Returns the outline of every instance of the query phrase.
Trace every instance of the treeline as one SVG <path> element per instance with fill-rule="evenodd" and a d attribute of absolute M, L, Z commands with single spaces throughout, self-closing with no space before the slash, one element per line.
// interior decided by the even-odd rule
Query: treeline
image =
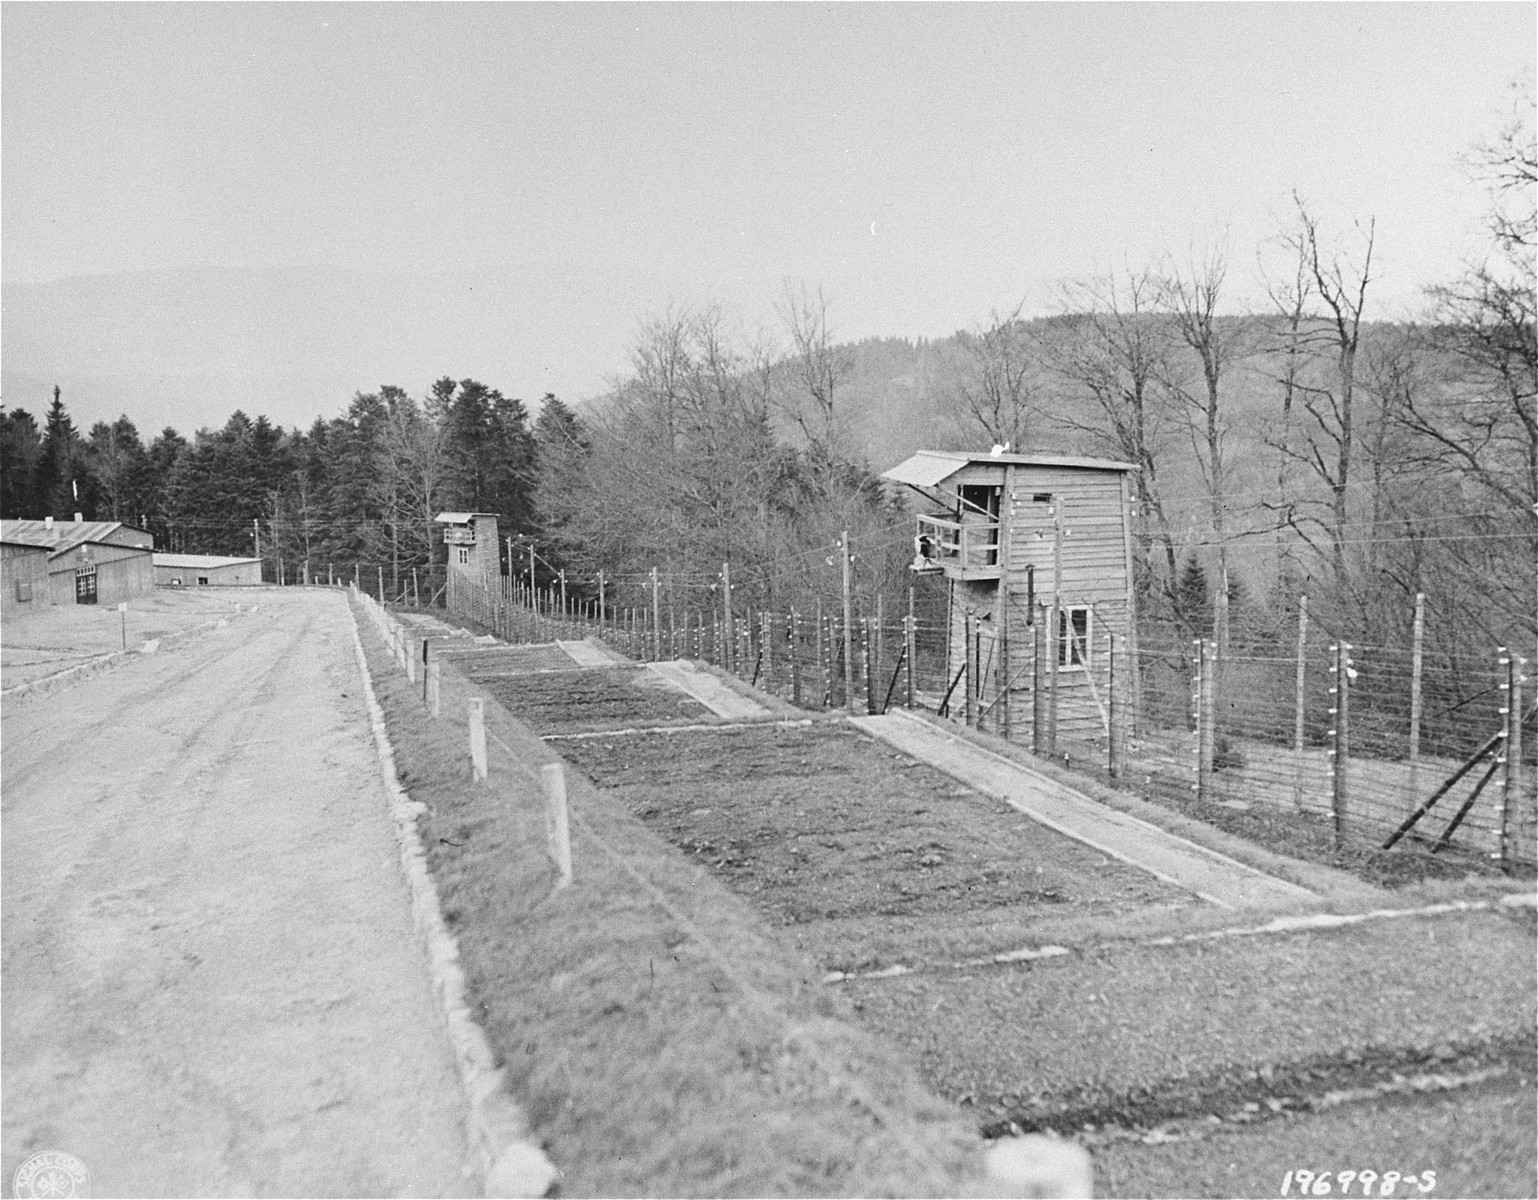
<path fill-rule="evenodd" d="M 6 516 L 120 520 L 151 531 L 160 550 L 247 556 L 260 551 L 271 578 L 296 577 L 302 563 L 383 566 L 395 577 L 440 558 L 432 518 L 445 509 L 500 512 L 513 530 L 532 531 L 536 524 L 533 496 L 540 438 L 572 418 L 558 400 L 548 396 L 538 419 L 531 421 L 524 403 L 475 380 L 442 378 L 419 401 L 395 385 L 356 395 L 342 416 L 291 432 L 237 410 L 221 428 L 200 430 L 189 440 L 168 427 L 146 445 L 130 417 L 95 424 L 82 438 L 57 391 L 41 426 L 23 409 L 0 414 L 0 510 Z"/>

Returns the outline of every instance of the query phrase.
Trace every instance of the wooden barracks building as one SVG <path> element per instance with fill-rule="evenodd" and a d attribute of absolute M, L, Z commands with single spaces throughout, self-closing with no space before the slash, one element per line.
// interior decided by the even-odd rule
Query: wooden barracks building
<path fill-rule="evenodd" d="M 116 521 L 83 521 L 78 515 L 73 522 L 46 520 L 0 520 L 0 542 L 5 544 L 4 616 L 12 618 L 51 604 L 113 604 L 153 591 L 152 535 Z M 39 590 L 38 552 L 46 555 L 46 588 Z"/>
<path fill-rule="evenodd" d="M 882 476 L 916 490 L 935 506 L 917 517 L 915 571 L 943 576 L 948 588 L 948 679 L 966 679 L 966 707 L 1001 729 L 1001 703 L 1012 739 L 1038 738 L 1047 713 L 1034 710 L 1033 697 L 1056 695 L 1053 738 L 1092 739 L 1110 734 L 1111 638 L 1119 655 L 1132 648 L 1135 625 L 1130 510 L 1131 464 L 1090 458 L 1030 454 L 918 452 Z M 963 708 L 960 694 L 949 702 L 953 712 Z"/>

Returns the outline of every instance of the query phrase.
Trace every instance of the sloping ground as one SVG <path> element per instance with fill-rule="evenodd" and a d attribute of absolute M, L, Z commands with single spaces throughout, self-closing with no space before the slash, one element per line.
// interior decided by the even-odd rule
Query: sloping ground
<path fill-rule="evenodd" d="M 417 690 L 405 681 L 369 627 L 362 634 L 407 788 L 427 809 L 422 828 L 446 916 L 456 931 L 474 1008 L 551 1158 L 563 1170 L 562 1195 L 978 1195 L 979 1141 L 969 1121 L 923 1088 L 901 1055 L 840 1018 L 848 1008 L 815 985 L 815 971 L 774 938 L 752 909 L 574 772 L 568 778 L 575 884 L 553 893 L 537 771 L 556 756 L 498 704 L 487 704 L 491 783 L 472 785 L 465 747 L 465 699 L 486 691 L 445 669 L 440 721 L 426 720 Z M 519 680 L 583 679 L 581 671 Z"/>

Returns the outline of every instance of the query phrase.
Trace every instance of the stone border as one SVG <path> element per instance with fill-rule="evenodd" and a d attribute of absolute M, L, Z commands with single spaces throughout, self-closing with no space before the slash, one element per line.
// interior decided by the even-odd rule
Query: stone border
<path fill-rule="evenodd" d="M 417 818 L 426 808 L 410 798 L 400 783 L 382 709 L 377 702 L 353 607 L 347 605 L 371 728 L 380 762 L 381 780 L 388 797 L 403 869 L 411 890 L 413 918 L 428 954 L 431 981 L 440 1004 L 466 1103 L 466 1130 L 470 1161 L 467 1168 L 481 1181 L 484 1195 L 494 1197 L 540 1197 L 547 1194 L 562 1176 L 533 1139 L 526 1116 L 507 1090 L 504 1070 L 498 1067 L 483 1030 L 473 1018 L 465 997 L 466 985 L 457 942 L 446 926 L 420 837 Z"/>

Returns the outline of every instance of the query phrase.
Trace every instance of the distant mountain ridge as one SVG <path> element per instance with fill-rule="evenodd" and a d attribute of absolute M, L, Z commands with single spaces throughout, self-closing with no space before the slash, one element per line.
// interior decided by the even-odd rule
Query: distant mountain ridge
<path fill-rule="evenodd" d="M 2 391 L 5 405 L 41 412 L 57 382 L 79 426 L 127 413 L 145 430 L 172 424 L 184 433 L 221 422 L 235 407 L 264 412 L 283 426 L 307 425 L 317 416 L 335 416 L 354 392 L 393 382 L 416 394 L 441 375 L 472 376 L 532 401 L 550 390 L 576 400 L 602 389 L 606 372 L 623 365 L 635 298 L 620 279 L 589 268 L 559 264 L 397 276 L 312 267 L 261 271 L 206 267 L 69 278 L 42 283 L 5 283 L 0 291 L 4 348 Z"/>

